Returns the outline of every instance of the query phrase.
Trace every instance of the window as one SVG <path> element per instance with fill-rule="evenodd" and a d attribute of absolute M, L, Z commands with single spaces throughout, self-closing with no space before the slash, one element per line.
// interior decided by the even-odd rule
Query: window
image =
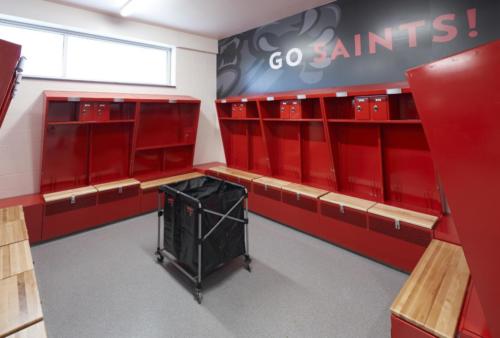
<path fill-rule="evenodd" d="M 89 81 L 157 85 L 174 85 L 172 66 L 172 61 L 175 51 L 175 47 L 140 42 L 95 35 L 72 30 L 68 30 L 49 26 L 4 19 L 0 18 L 0 38 L 22 45 L 22 54 L 26 59 L 23 76 L 28 77 Z"/>

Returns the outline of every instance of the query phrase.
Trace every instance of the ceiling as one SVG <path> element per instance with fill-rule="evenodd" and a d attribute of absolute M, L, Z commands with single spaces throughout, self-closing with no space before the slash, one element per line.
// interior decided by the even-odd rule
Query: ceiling
<path fill-rule="evenodd" d="M 331 0 L 134 0 L 134 11 L 130 18 L 141 21 L 217 39 L 228 37 L 292 15 L 333 1 Z M 119 16 L 120 9 L 128 0 L 48 0 L 55 2 Z"/>

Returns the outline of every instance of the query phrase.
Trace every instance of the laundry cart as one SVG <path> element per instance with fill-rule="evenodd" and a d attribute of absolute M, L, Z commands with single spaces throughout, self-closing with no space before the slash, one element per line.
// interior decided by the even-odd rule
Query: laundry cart
<path fill-rule="evenodd" d="M 160 262 L 167 260 L 174 266 L 186 275 L 195 285 L 193 294 L 196 300 L 201 304 L 202 298 L 202 279 L 235 257 L 243 256 L 246 270 L 251 271 L 250 265 L 251 261 L 248 250 L 248 192 L 243 186 L 208 176 L 203 176 L 169 185 L 159 187 L 158 204 L 158 233 L 156 258 Z M 161 220 L 163 216 L 163 230 Z"/>

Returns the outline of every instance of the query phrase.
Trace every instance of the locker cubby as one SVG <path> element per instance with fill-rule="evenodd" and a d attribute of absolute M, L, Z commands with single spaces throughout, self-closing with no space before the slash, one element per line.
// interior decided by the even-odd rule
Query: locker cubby
<path fill-rule="evenodd" d="M 354 98 L 352 97 L 326 97 L 324 100 L 325 104 L 325 108 L 328 119 L 355 119 L 355 114 L 353 102 Z"/>
<path fill-rule="evenodd" d="M 45 92 L 45 120 L 41 181 L 41 192 L 46 193 L 119 180 L 131 177 L 150 177 L 167 176 L 169 172 L 191 171 L 199 116 L 200 101 L 186 96 L 166 96 L 114 94 L 79 92 Z M 102 120 L 94 120 L 91 113 L 82 121 L 81 116 L 81 105 L 85 105 L 86 113 L 95 112 Z"/>
<path fill-rule="evenodd" d="M 322 118 L 320 98 L 299 99 L 293 98 L 281 100 L 263 101 L 260 102 L 261 115 L 265 119 L 320 119 Z M 296 113 L 290 112 L 289 113 L 290 107 L 296 105 L 295 109 Z M 283 117 L 283 109 L 287 110 L 286 117 Z"/>

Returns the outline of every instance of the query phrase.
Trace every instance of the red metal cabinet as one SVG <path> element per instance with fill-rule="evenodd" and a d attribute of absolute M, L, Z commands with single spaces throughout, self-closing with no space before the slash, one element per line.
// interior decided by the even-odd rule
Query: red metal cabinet
<path fill-rule="evenodd" d="M 236 118 L 245 118 L 247 117 L 246 104 L 244 103 L 234 103 L 233 102 L 232 107 L 231 117 Z"/>
<path fill-rule="evenodd" d="M 369 214 L 369 229 L 376 232 L 412 243 L 426 248 L 432 239 L 432 231 L 401 221 L 397 221 L 393 219 L 371 214 Z"/>
<path fill-rule="evenodd" d="M 101 122 L 109 121 L 110 119 L 110 105 L 107 103 L 96 103 L 95 106 L 95 120 Z"/>
<path fill-rule="evenodd" d="M 283 190 L 281 194 L 282 196 L 283 207 L 281 209 L 282 214 L 280 217 L 280 221 L 301 231 L 309 233 L 316 236 L 319 236 L 319 199 L 309 197 L 299 194 Z"/>
<path fill-rule="evenodd" d="M 283 204 L 281 200 L 281 189 L 263 185 L 263 184 L 252 182 L 253 199 L 249 200 L 249 206 L 252 211 L 270 218 L 280 222 L 282 219 L 284 211 L 283 208 Z"/>
<path fill-rule="evenodd" d="M 297 100 L 291 100 L 293 101 L 289 101 L 290 119 L 301 119 L 304 117 L 302 108 L 301 101 Z"/>
<path fill-rule="evenodd" d="M 18 80 L 18 75 L 22 70 L 18 67 L 20 60 L 21 46 L 2 40 L 0 40 L 0 58 L 1 62 L 0 69 L 0 127 L 1 127 L 10 104 L 15 89 L 16 83 Z"/>
<path fill-rule="evenodd" d="M 367 216 L 366 212 L 343 206 L 326 202 L 321 202 L 321 214 L 326 217 L 347 224 L 361 228 L 367 229 Z"/>
<path fill-rule="evenodd" d="M 367 97 L 356 97 L 355 100 L 355 107 L 354 105 L 355 113 L 355 119 L 358 120 L 369 120 L 370 118 L 370 99 Z"/>
<path fill-rule="evenodd" d="M 388 97 L 386 96 L 372 96 L 374 97 L 370 97 L 369 101 L 370 109 L 370 116 L 372 120 L 389 120 L 390 118 L 389 106 L 388 101 Z"/>
<path fill-rule="evenodd" d="M 42 240 L 48 240 L 76 232 L 88 229 L 99 224 L 96 215 L 97 193 L 93 193 L 82 196 L 78 196 L 73 200 L 69 198 L 53 202 L 46 203 L 44 210 L 44 222 L 42 234 Z"/>
<path fill-rule="evenodd" d="M 81 121 L 94 121 L 95 117 L 94 104 L 89 102 L 81 102 L 79 106 L 79 111 L 78 120 Z"/>
<path fill-rule="evenodd" d="M 282 119 L 290 119 L 290 106 L 288 101 L 282 101 L 280 105 L 280 113 L 279 117 Z"/>
<path fill-rule="evenodd" d="M 140 202 L 140 187 L 138 183 L 137 185 L 123 187 L 105 191 L 98 191 L 98 204 L 96 210 L 96 222 L 99 224 L 105 224 L 137 215 L 141 213 Z"/>
<path fill-rule="evenodd" d="M 141 212 L 145 213 L 154 211 L 158 209 L 158 196 L 159 198 L 158 188 L 154 188 L 156 189 L 152 189 L 142 190 L 140 200 Z M 164 195 L 162 194 L 160 195 L 161 205 L 165 204 L 164 203 Z"/>

